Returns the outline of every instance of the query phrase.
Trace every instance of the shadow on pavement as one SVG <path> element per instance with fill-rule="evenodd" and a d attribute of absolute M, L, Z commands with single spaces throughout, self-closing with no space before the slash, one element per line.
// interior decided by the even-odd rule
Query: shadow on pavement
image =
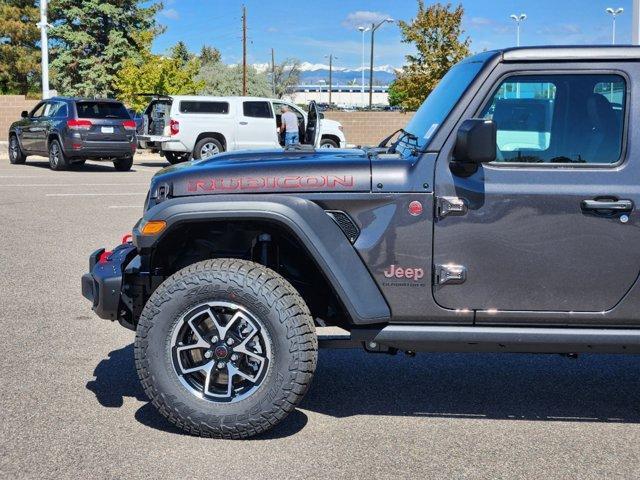
<path fill-rule="evenodd" d="M 378 415 L 542 421 L 568 421 L 640 423 L 640 392 L 639 383 L 640 365 L 635 356 L 616 356 L 584 355 L 575 360 L 553 355 L 477 354 L 419 354 L 415 358 L 369 354 L 359 350 L 322 350 L 313 384 L 299 408 L 331 416 Z M 135 372 L 132 344 L 112 352 L 95 367 L 94 379 L 85 386 L 95 394 L 100 405 L 111 408 L 122 407 L 125 396 L 146 402 L 136 413 L 135 418 L 144 425 L 172 433 L 183 433 L 162 417 L 148 401 Z M 307 416 L 298 409 L 275 429 L 256 439 L 280 438 L 295 434 L 307 424 Z"/>
<path fill-rule="evenodd" d="M 86 384 L 86 388 L 94 393 L 99 403 L 103 406 L 109 408 L 119 408 L 123 406 L 125 398 L 129 397 L 146 403 L 135 412 L 136 420 L 146 426 L 163 431 L 183 435 L 188 435 L 161 416 L 149 401 L 140 383 L 135 369 L 133 343 L 120 349 L 110 352 L 108 357 L 100 362 L 96 367 L 93 374 L 95 378 Z M 308 420 L 307 416 L 300 410 L 296 410 L 287 417 L 286 421 L 270 431 L 257 437 L 256 440 L 276 439 L 293 435 L 304 428 Z"/>

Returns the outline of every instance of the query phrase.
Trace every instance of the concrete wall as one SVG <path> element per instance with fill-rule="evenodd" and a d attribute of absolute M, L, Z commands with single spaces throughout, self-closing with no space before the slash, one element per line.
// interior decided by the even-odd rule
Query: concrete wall
<path fill-rule="evenodd" d="M 27 100 L 24 96 L 18 95 L 0 95 L 0 141 L 6 141 L 8 138 L 8 131 L 10 124 L 20 119 L 21 112 L 25 110 L 30 111 L 39 102 L 36 100 Z"/>
<path fill-rule="evenodd" d="M 375 146 L 383 139 L 395 131 L 405 126 L 413 116 L 413 112 L 408 113 L 396 112 L 375 112 L 357 111 L 353 112 L 329 111 L 325 113 L 325 118 L 338 121 L 343 125 L 346 138 L 348 144 L 367 146 Z"/>

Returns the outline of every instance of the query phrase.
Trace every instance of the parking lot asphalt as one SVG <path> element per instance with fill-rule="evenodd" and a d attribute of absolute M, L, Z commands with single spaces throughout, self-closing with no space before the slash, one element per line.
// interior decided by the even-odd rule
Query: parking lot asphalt
<path fill-rule="evenodd" d="M 101 246 L 114 246 L 139 218 L 149 179 L 165 162 L 155 157 L 137 158 L 133 172 L 117 173 L 110 164 L 88 163 L 82 171 L 50 172 L 45 159 L 30 159 L 26 165 L 12 166 L 2 151 L 0 165 L 0 478 L 467 478 L 543 479 L 556 478 L 639 478 L 640 472 L 640 362 L 636 356 L 582 356 L 576 360 L 544 355 L 420 354 L 416 357 L 373 355 L 356 350 L 321 351 L 313 386 L 299 408 L 281 426 L 261 437 L 244 441 L 200 439 L 183 434 L 155 412 L 138 383 L 133 360 L 133 333 L 95 316 L 80 292 L 80 277 L 88 268 L 88 253 Z"/>

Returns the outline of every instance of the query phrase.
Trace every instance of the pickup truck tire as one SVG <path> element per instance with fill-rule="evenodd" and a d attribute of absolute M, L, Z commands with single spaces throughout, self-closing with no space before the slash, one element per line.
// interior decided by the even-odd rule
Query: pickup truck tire
<path fill-rule="evenodd" d="M 128 171 L 132 168 L 133 162 L 133 157 L 131 156 L 132 157 L 128 157 L 121 159 L 114 160 L 113 165 L 114 163 L 114 168 L 118 171 L 124 172 Z"/>
<path fill-rule="evenodd" d="M 12 134 L 9 139 L 9 143 L 8 147 L 9 151 L 9 159 L 11 164 L 24 164 L 26 160 L 26 156 L 23 152 L 20 146 L 17 136 L 14 134 Z"/>
<path fill-rule="evenodd" d="M 57 139 L 53 139 L 49 145 L 49 164 L 51 169 L 55 171 L 60 171 L 68 169 L 69 165 L 69 162 L 61 146 L 59 141 Z"/>
<path fill-rule="evenodd" d="M 223 152 L 224 148 L 221 142 L 214 138 L 209 137 L 205 137 L 195 144 L 193 154 L 193 158 L 199 160 L 203 158 L 209 158 L 209 157 Z"/>
<path fill-rule="evenodd" d="M 137 372 L 146 393 L 160 413 L 174 424 L 191 434 L 207 437 L 235 439 L 250 437 L 269 430 L 285 418 L 301 400 L 309 387 L 316 366 L 318 346 L 314 323 L 308 308 L 298 292 L 279 274 L 261 265 L 246 260 L 230 259 L 215 259 L 196 263 L 181 270 L 164 281 L 149 298 L 138 322 L 135 344 L 135 357 Z"/>
<path fill-rule="evenodd" d="M 339 146 L 334 140 L 327 138 L 325 138 L 320 140 L 320 148 L 339 148 Z"/>
<path fill-rule="evenodd" d="M 190 153 L 170 152 L 164 151 L 164 155 L 168 162 L 173 165 L 184 162 L 188 161 L 192 155 Z"/>

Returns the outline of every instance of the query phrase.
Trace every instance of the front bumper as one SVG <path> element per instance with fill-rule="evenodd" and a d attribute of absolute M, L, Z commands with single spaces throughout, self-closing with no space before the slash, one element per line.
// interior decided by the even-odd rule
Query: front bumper
<path fill-rule="evenodd" d="M 101 263 L 100 258 L 104 253 L 105 249 L 98 249 L 90 255 L 90 272 L 82 275 L 82 293 L 84 297 L 91 301 L 94 312 L 101 318 L 111 320 L 120 320 L 122 310 L 127 308 L 122 298 L 123 278 L 126 268 L 137 254 L 136 247 L 129 242 L 116 247 Z"/>

